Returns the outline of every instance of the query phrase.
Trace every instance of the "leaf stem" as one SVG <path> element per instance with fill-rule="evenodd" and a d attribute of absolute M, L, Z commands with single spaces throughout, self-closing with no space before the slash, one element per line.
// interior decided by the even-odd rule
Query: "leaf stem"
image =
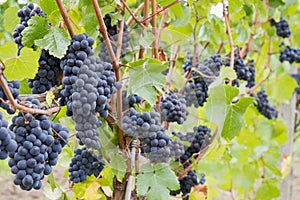
<path fill-rule="evenodd" d="M 56 0 L 56 2 L 61 14 L 66 25 L 69 33 L 71 37 L 75 34 L 70 22 L 70 20 L 68 16 L 68 14 L 61 0 Z"/>
<path fill-rule="evenodd" d="M 153 56 L 155 59 L 159 59 L 158 50 L 158 44 L 156 42 L 157 40 L 155 39 L 152 43 L 152 52 Z M 152 15 L 152 31 L 155 37 L 156 39 L 157 37 L 156 28 L 157 24 L 156 19 L 156 15 Z M 153 14 L 156 13 L 156 0 L 152 0 L 152 12 Z"/>
<path fill-rule="evenodd" d="M 139 23 L 143 23 L 147 29 L 149 21 L 145 18 L 148 18 L 149 12 L 149 0 L 144 0 L 144 21 L 143 21 Z M 140 44 L 139 57 L 141 60 L 144 56 L 144 54 L 145 48 L 141 45 Z"/>

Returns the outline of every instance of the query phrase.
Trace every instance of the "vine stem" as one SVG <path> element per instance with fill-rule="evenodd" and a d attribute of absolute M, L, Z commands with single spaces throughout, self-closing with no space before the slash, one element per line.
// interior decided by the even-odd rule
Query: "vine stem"
<path fill-rule="evenodd" d="M 223 15 L 225 19 L 227 34 L 229 38 L 230 48 L 231 52 L 230 57 L 230 66 L 233 70 L 234 64 L 234 45 L 231 32 L 230 24 L 229 11 L 225 2 L 225 0 L 222 0 L 223 8 Z"/>
<path fill-rule="evenodd" d="M 158 35 L 156 31 L 157 22 L 156 21 L 156 15 L 153 15 L 155 12 L 156 14 L 156 0 L 152 0 L 152 13 L 153 13 L 152 15 L 152 31 L 156 38 L 158 37 Z M 158 48 L 157 39 L 155 39 L 152 43 L 152 48 L 153 56 L 155 59 L 159 59 Z"/>
<path fill-rule="evenodd" d="M 130 14 L 131 15 L 131 19 L 132 19 L 144 29 L 146 28 L 143 23 L 140 22 L 135 16 L 136 13 L 134 13 L 139 11 L 139 9 L 143 8 L 144 4 L 143 2 L 138 8 L 137 11 L 133 12 L 128 6 L 124 0 L 121 0 L 122 4 L 123 4 Z"/>
<path fill-rule="evenodd" d="M 177 55 L 179 51 L 179 46 L 172 45 L 171 49 L 172 53 L 170 56 L 170 62 L 169 71 L 167 75 L 166 82 L 166 84 L 168 88 L 167 90 L 169 91 L 171 86 L 171 81 L 173 73 L 174 68 Z"/>
<path fill-rule="evenodd" d="M 139 22 L 142 23 L 148 20 L 153 17 L 153 16 L 158 14 L 162 12 L 170 7 L 174 6 L 176 4 L 181 2 L 183 0 L 177 0 L 173 2 L 163 7 L 162 6 L 162 10 L 161 8 L 160 10 L 145 18 L 141 21 Z M 145 6 L 146 8 L 146 3 Z"/>
<path fill-rule="evenodd" d="M 61 0 L 56 0 L 56 2 L 62 16 L 66 26 L 67 26 L 68 31 L 71 37 L 76 33 L 74 31 L 71 24 L 70 19 L 68 16 L 66 9 L 65 9 L 63 4 Z"/>
<path fill-rule="evenodd" d="M 119 67 L 119 64 L 113 51 L 112 46 L 107 33 L 107 29 L 104 20 L 97 0 L 92 0 L 92 3 L 98 20 L 100 28 L 99 30 L 103 37 L 105 43 L 108 50 L 109 55 L 112 61 L 114 71 L 116 78 L 117 82 L 121 80 L 121 75 Z M 125 145 L 123 135 L 123 133 L 121 129 L 122 125 L 122 119 L 121 121 L 122 115 L 122 97 L 121 90 L 117 90 L 117 104 L 118 102 L 117 110 L 118 130 L 118 139 L 119 145 L 121 149 L 125 149 Z"/>
<path fill-rule="evenodd" d="M 41 114 L 49 116 L 55 112 L 58 112 L 60 109 L 60 107 L 55 107 L 44 110 L 34 108 L 30 108 L 20 104 L 14 98 L 10 90 L 4 77 L 2 69 L 0 69 L 0 86 L 1 86 L 11 105 L 13 110 L 18 109 L 18 110 L 33 114 Z"/>
<path fill-rule="evenodd" d="M 127 184 L 125 195 L 125 200 L 130 200 L 131 198 L 131 192 L 133 188 L 133 179 L 132 172 L 135 165 L 136 151 L 137 142 L 136 138 L 133 138 L 132 141 L 131 158 L 130 173 Z"/>
<path fill-rule="evenodd" d="M 140 23 L 136 17 L 137 13 L 143 9 L 145 4 L 144 3 L 143 1 L 136 9 L 133 13 L 134 14 L 130 16 L 126 22 L 126 25 L 129 26 L 131 25 L 133 21 L 137 21 L 135 22 Z"/>
<path fill-rule="evenodd" d="M 149 0 L 144 0 L 144 17 L 142 18 L 146 19 L 148 17 L 149 13 Z M 139 57 L 141 60 L 144 56 L 144 54 L 145 48 L 141 45 L 140 45 L 139 53 Z M 149 21 L 147 20 L 145 20 L 142 22 L 139 23 L 143 23 L 147 29 Z"/>

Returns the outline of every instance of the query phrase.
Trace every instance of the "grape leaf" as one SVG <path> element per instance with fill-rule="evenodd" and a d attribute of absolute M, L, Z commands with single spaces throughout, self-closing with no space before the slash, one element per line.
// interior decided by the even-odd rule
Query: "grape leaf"
<path fill-rule="evenodd" d="M 98 180 L 96 177 L 92 176 L 88 176 L 86 180 L 84 182 L 78 183 L 73 186 L 73 192 L 75 193 L 74 198 L 78 198 L 87 200 L 104 199 L 105 199 L 105 197 L 102 193 L 98 192 L 100 191 L 99 189 L 100 185 Z"/>
<path fill-rule="evenodd" d="M 47 34 L 41 39 L 35 41 L 35 44 L 41 48 L 49 51 L 50 54 L 58 58 L 62 58 L 66 52 L 67 48 L 69 44 L 68 34 L 67 33 L 64 29 L 60 29 L 57 27 L 51 27 L 51 28 Z"/>
<path fill-rule="evenodd" d="M 42 10 L 48 15 L 52 13 L 53 11 L 58 10 L 58 8 L 56 4 L 53 0 L 40 0 L 40 3 L 39 4 Z"/>
<path fill-rule="evenodd" d="M 129 85 L 128 90 L 132 92 L 134 94 L 136 94 L 144 98 L 146 101 L 152 105 L 154 105 L 157 99 L 156 97 L 157 95 L 157 91 L 161 91 L 166 81 L 166 78 L 161 72 L 165 70 L 167 66 L 167 64 L 163 64 L 163 63 L 157 60 L 147 58 L 145 59 L 136 61 L 128 64 L 130 66 L 134 68 L 129 71 L 129 75 L 135 78 L 131 78 L 129 81 Z"/>
<path fill-rule="evenodd" d="M 280 196 L 280 192 L 278 188 L 278 180 L 275 178 L 271 178 L 273 179 L 268 179 L 264 180 L 263 184 L 258 188 L 255 194 L 255 199 L 260 200 L 270 200 Z"/>
<path fill-rule="evenodd" d="M 18 51 L 16 44 L 12 42 L 7 42 L 6 44 L 1 47 L 0 48 L 0 59 L 4 62 L 5 66 L 4 74 L 8 80 L 20 80 L 20 81 L 26 78 L 34 78 L 35 74 L 37 73 L 38 67 L 38 62 L 39 56 L 38 52 L 37 52 L 30 48 L 24 47 L 21 52 L 20 56 L 16 56 Z M 18 72 L 20 73 L 15 73 Z"/>
<path fill-rule="evenodd" d="M 148 163 L 141 166 L 141 172 L 137 177 L 136 187 L 138 196 L 139 195 L 146 195 L 148 200 L 155 200 L 168 199 L 169 197 L 169 189 L 171 190 L 175 190 L 179 189 L 179 186 L 177 178 L 175 174 L 170 168 L 167 164 L 150 164 Z"/>
<path fill-rule="evenodd" d="M 22 33 L 23 39 L 22 37 L 22 42 L 25 46 L 30 47 L 34 44 L 34 40 L 40 39 L 44 37 L 49 31 L 50 28 L 46 19 L 40 16 L 33 16 L 28 22 L 28 27 L 24 29 L 24 30 Z"/>
<path fill-rule="evenodd" d="M 14 7 L 11 7 L 5 10 L 3 18 L 4 20 L 4 26 L 5 30 L 9 32 L 13 32 L 13 31 L 18 23 L 19 23 L 19 19 L 16 14 L 19 9 L 17 6 L 12 6 Z"/>
<path fill-rule="evenodd" d="M 238 102 L 234 103 L 231 101 L 237 96 L 239 92 L 237 88 L 227 85 L 224 86 L 218 86 L 210 89 L 209 97 L 207 100 L 207 104 L 205 107 L 205 115 L 208 120 L 215 122 L 218 126 L 218 131 L 225 139 L 230 140 L 238 134 L 244 122 L 243 115 L 247 108 L 252 102 L 252 98 L 247 97 L 243 97 L 238 100 Z"/>
<path fill-rule="evenodd" d="M 269 81 L 267 87 L 267 91 L 269 95 L 269 97 L 281 103 L 288 102 L 293 93 L 295 89 L 298 85 L 297 83 L 289 74 L 285 73 L 281 73 L 280 75 L 273 79 Z"/>

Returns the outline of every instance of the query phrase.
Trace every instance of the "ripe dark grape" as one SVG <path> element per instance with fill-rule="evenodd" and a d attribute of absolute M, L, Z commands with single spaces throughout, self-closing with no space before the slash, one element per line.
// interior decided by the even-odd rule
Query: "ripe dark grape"
<path fill-rule="evenodd" d="M 74 151 L 74 155 L 71 161 L 69 168 L 69 179 L 75 183 L 78 183 L 83 181 L 86 180 L 86 177 L 91 175 L 98 176 L 103 169 L 105 164 L 103 160 L 101 160 L 101 155 L 96 156 L 92 151 L 90 151 L 85 147 L 81 149 L 75 149 Z"/>
<path fill-rule="evenodd" d="M 127 91 L 123 90 L 125 91 L 122 91 L 122 107 L 123 111 L 124 111 L 130 108 L 134 108 L 135 103 L 136 104 L 140 104 L 142 102 L 142 98 L 139 96 L 135 94 L 133 95 L 131 94 L 127 96 Z"/>
<path fill-rule="evenodd" d="M 96 111 L 100 114 L 100 116 L 105 118 L 108 116 L 108 112 L 109 106 L 107 102 L 107 100 L 111 98 L 111 97 L 117 90 L 122 88 L 122 86 L 120 82 L 116 82 L 116 78 L 111 64 L 106 62 L 103 62 L 99 59 L 97 59 L 96 71 L 98 76 L 98 82 L 97 87 L 98 95 L 96 103 L 97 103 Z"/>
<path fill-rule="evenodd" d="M 194 170 L 190 170 L 186 175 L 186 176 L 179 180 L 180 186 L 180 190 L 175 191 L 171 191 L 170 194 L 175 196 L 181 192 L 182 192 L 182 196 L 185 196 L 190 193 L 192 187 L 198 185 L 197 177 L 195 172 Z M 189 199 L 188 195 L 187 197 L 183 198 L 183 200 L 187 200 Z"/>
<path fill-rule="evenodd" d="M 191 158 L 194 153 L 198 153 L 199 151 L 203 149 L 209 144 L 210 144 L 211 132 L 211 131 L 208 127 L 204 126 L 197 126 L 193 128 L 193 133 L 187 133 L 185 138 L 183 135 L 179 134 L 178 135 L 179 138 L 186 139 L 189 143 L 190 141 L 190 146 L 186 149 L 184 154 L 180 157 L 180 162 L 182 163 L 186 162 L 189 158 Z"/>
<path fill-rule="evenodd" d="M 52 87 L 60 85 L 60 83 L 58 79 L 58 75 L 63 72 L 60 68 L 60 59 L 57 58 L 49 54 L 49 52 L 45 50 L 42 50 L 41 55 L 39 61 L 39 68 L 37 73 L 34 78 L 35 79 L 28 79 L 28 84 L 31 89 L 32 87 L 32 93 L 35 94 L 40 94 L 45 92 L 51 89 Z"/>
<path fill-rule="evenodd" d="M 107 31 L 109 35 L 110 41 L 111 39 L 111 44 L 114 52 L 116 55 L 117 47 L 118 35 L 121 21 L 118 21 L 118 25 L 113 25 L 112 27 L 111 20 L 112 22 L 110 14 L 106 14 L 104 18 L 103 17 L 106 27 L 107 27 Z M 130 38 L 129 35 L 126 24 L 124 24 L 121 53 L 120 56 L 123 57 L 125 56 L 126 49 L 129 45 Z M 101 37 L 100 51 L 99 56 L 100 57 L 102 61 L 112 63 L 112 62 L 108 53 L 108 51 L 105 43 Z"/>
<path fill-rule="evenodd" d="M 83 64 L 84 60 L 87 56 L 91 56 L 94 54 L 94 50 L 92 48 L 94 41 L 92 38 L 88 37 L 88 35 L 84 33 L 85 34 L 79 34 L 72 37 L 71 43 L 68 47 L 67 54 L 61 61 L 60 66 L 63 71 L 63 79 L 62 81 L 63 85 L 62 89 L 60 93 L 62 97 L 60 100 L 60 105 L 67 105 L 67 109 L 66 113 L 68 116 L 72 116 L 72 101 L 71 97 L 74 91 L 73 90 L 73 85 L 77 79 L 77 75 L 80 68 Z M 86 43 L 88 43 L 88 46 L 86 46 Z"/>
<path fill-rule="evenodd" d="M 242 80 L 247 81 L 246 87 L 248 87 L 250 88 L 255 85 L 255 72 L 254 61 L 255 60 L 251 59 L 247 61 L 249 62 L 245 63 L 244 58 L 240 58 L 239 53 L 236 49 L 235 51 L 234 68 L 234 69 L 237 75 L 237 80 L 235 80 L 233 81 L 233 85 L 235 85 L 239 86 L 239 80 Z M 226 58 L 225 66 L 230 66 L 230 60 L 228 54 Z"/>
<path fill-rule="evenodd" d="M 12 114 L 16 113 L 15 112 L 15 110 L 11 109 L 10 104 L 8 101 L 8 99 L 2 87 L 0 87 L 0 107 L 1 107 L 7 111 L 7 113 Z M 18 81 L 7 81 L 5 78 L 5 80 L 7 83 L 7 85 L 11 92 L 14 99 L 19 99 L 19 94 L 20 82 Z"/>
<path fill-rule="evenodd" d="M 204 74 L 207 76 L 203 76 L 203 78 L 208 86 L 214 81 L 214 78 L 209 78 L 211 77 L 215 77 L 219 76 L 219 73 L 222 65 L 224 64 L 220 55 L 218 54 L 215 55 L 210 57 L 206 59 L 204 59 L 204 61 L 197 66 L 197 70 L 202 71 L 200 72 Z"/>
<path fill-rule="evenodd" d="M 148 138 L 140 138 L 141 146 L 144 146 L 141 150 L 143 155 L 149 158 L 150 161 L 156 163 L 168 162 L 171 155 L 171 152 L 169 146 L 168 147 L 170 140 L 171 140 L 169 136 L 165 134 L 164 130 L 161 127 L 161 129 Z"/>
<path fill-rule="evenodd" d="M 292 76 L 297 82 L 298 86 L 295 90 L 297 94 L 300 94 L 300 74 L 298 73 L 296 74 L 291 74 L 291 78 Z"/>
<path fill-rule="evenodd" d="M 277 118 L 278 113 L 274 106 L 270 105 L 268 100 L 268 96 L 265 91 L 265 90 L 261 89 L 257 94 L 257 97 L 255 99 L 257 103 L 255 105 L 260 113 L 269 119 Z"/>
<path fill-rule="evenodd" d="M 187 114 L 186 105 L 186 100 L 178 94 L 170 92 L 166 94 L 165 98 L 162 98 L 161 102 L 160 106 L 161 104 L 160 110 L 161 108 L 161 115 L 162 121 L 173 122 L 177 122 L 178 124 L 182 124 L 186 119 Z"/>
<path fill-rule="evenodd" d="M 45 175 L 50 174 L 44 170 L 49 168 L 48 164 L 49 156 L 47 150 L 52 144 L 54 140 L 51 134 L 51 123 L 45 115 L 31 115 L 33 114 L 19 112 L 18 115 L 14 116 L 12 120 L 12 123 L 9 128 L 15 133 L 18 146 L 16 152 L 10 153 L 9 155 L 10 159 L 9 164 L 11 168 L 11 172 L 15 174 L 14 181 L 15 185 L 19 185 L 22 190 L 40 189 L 42 185 L 41 181 Z M 27 98 L 24 103 L 31 107 L 35 108 L 39 108 L 40 104 L 38 100 Z"/>
<path fill-rule="evenodd" d="M 32 18 L 31 17 L 36 15 L 44 17 L 46 17 L 45 13 L 41 10 L 39 6 L 35 6 L 35 5 L 31 3 L 26 6 L 25 5 L 22 9 L 18 10 L 17 14 L 20 19 L 19 23 L 14 30 L 13 34 L 12 35 L 14 39 L 14 41 L 18 46 L 18 55 L 20 54 L 20 50 L 25 46 L 22 43 L 22 33 L 25 28 L 28 27 L 28 20 Z"/>
<path fill-rule="evenodd" d="M 122 122 L 123 120 L 122 127 L 123 131 L 127 134 L 133 136 L 141 138 L 148 138 L 156 135 L 156 132 L 161 130 L 160 118 L 159 113 L 158 113 L 154 111 L 142 113 L 140 113 L 134 109 L 132 109 L 126 113 L 123 117 Z"/>
<path fill-rule="evenodd" d="M 187 53 L 186 59 L 183 65 L 182 66 L 182 67 L 185 73 L 186 72 L 191 71 L 192 67 L 193 58 L 193 54 L 189 53 Z M 194 67 L 197 68 L 198 64 L 199 64 L 198 59 L 197 57 L 196 62 Z"/>
<path fill-rule="evenodd" d="M 291 64 L 295 62 L 298 63 L 300 63 L 300 49 L 294 48 L 288 45 L 287 45 L 285 49 L 280 50 L 280 54 L 279 61 L 282 62 L 287 61 Z"/>
<path fill-rule="evenodd" d="M 15 134 L 9 129 L 8 128 L 8 123 L 7 121 L 3 119 L 2 113 L 0 113 L 0 160 L 3 160 L 7 158 L 9 153 L 15 152 L 17 148 L 17 144 L 15 140 Z"/>
<path fill-rule="evenodd" d="M 184 152 L 185 152 L 183 143 L 177 140 L 173 140 L 169 141 L 168 147 L 169 147 L 171 153 L 170 156 L 172 156 L 176 158 L 178 158 L 184 154 Z"/>
<path fill-rule="evenodd" d="M 96 113 L 96 107 L 97 105 L 96 100 L 99 95 L 97 89 L 98 81 L 98 77 L 95 71 L 95 65 L 90 65 L 91 61 L 85 61 L 83 66 L 82 64 L 77 75 L 77 79 L 73 85 L 72 104 L 72 109 L 73 117 L 72 117 L 76 124 L 75 128 L 77 132 L 76 136 L 79 140 L 81 144 L 85 144 L 87 148 L 100 149 L 100 144 L 98 140 L 99 134 L 98 127 L 101 126 L 101 121 L 98 120 Z M 88 60 L 93 59 L 93 56 L 90 56 Z"/>
<path fill-rule="evenodd" d="M 291 34 L 291 30 L 290 30 L 288 22 L 284 19 L 282 18 L 284 17 L 280 17 L 280 21 L 278 22 L 277 22 L 273 19 L 271 19 L 271 25 L 276 27 L 276 34 L 281 37 L 286 38 L 288 38 Z"/>
<path fill-rule="evenodd" d="M 198 73 L 194 72 L 191 79 L 188 82 L 184 87 L 184 97 L 186 101 L 186 105 L 189 106 L 190 106 L 194 105 L 196 108 L 200 106 L 203 106 L 208 96 L 207 91 L 208 91 L 208 87 L 205 81 Z"/>
<path fill-rule="evenodd" d="M 149 158 L 151 162 L 168 162 L 170 155 L 170 150 L 168 146 L 170 139 L 169 135 L 166 135 L 159 121 L 159 113 L 154 111 L 146 112 L 142 114 L 135 110 L 136 109 L 132 109 L 124 115 L 123 118 L 122 128 L 125 133 L 129 135 L 134 136 L 139 138 L 142 146 L 144 146 L 142 149 L 143 154 Z"/>

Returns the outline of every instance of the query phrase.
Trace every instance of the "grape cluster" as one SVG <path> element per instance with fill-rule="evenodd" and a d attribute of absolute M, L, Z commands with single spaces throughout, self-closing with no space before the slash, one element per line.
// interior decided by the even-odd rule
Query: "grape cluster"
<path fill-rule="evenodd" d="M 168 146 L 171 140 L 169 136 L 165 134 L 164 129 L 161 128 L 160 130 L 154 133 L 154 134 L 147 138 L 140 138 L 141 146 L 144 146 L 141 150 L 144 155 L 149 158 L 150 161 L 154 163 L 168 162 L 171 155 L 171 152 Z"/>
<path fill-rule="evenodd" d="M 114 52 L 116 55 L 117 47 L 118 35 L 121 22 L 118 19 L 118 24 L 112 26 L 111 22 L 112 20 L 110 14 L 106 14 L 104 18 L 103 17 L 106 27 L 107 27 L 107 31 L 109 35 L 110 41 L 111 39 L 111 44 Z M 124 23 L 123 33 L 122 44 L 121 52 L 120 56 L 123 57 L 125 56 L 126 49 L 129 45 L 130 37 L 129 38 L 129 33 L 127 29 L 127 27 Z M 112 63 L 111 59 L 109 55 L 108 50 L 105 43 L 101 37 L 100 51 L 99 56 L 100 57 L 102 61 L 110 63 Z"/>
<path fill-rule="evenodd" d="M 250 88 L 255 85 L 255 72 L 254 61 L 255 60 L 251 59 L 246 63 L 245 63 L 244 59 L 240 58 L 238 53 L 239 52 L 235 51 L 234 68 L 235 71 L 237 75 L 237 78 L 238 79 L 234 80 L 233 85 L 235 85 L 239 86 L 239 80 L 242 80 L 247 81 L 246 87 L 248 87 Z M 228 58 L 225 63 L 225 66 L 230 66 L 230 62 Z"/>
<path fill-rule="evenodd" d="M 265 91 L 266 90 L 261 89 L 257 94 L 257 97 L 255 99 L 257 103 L 256 105 L 255 105 L 260 113 L 269 119 L 277 118 L 278 113 L 275 108 L 274 106 L 270 105 L 268 100 L 268 96 Z"/>
<path fill-rule="evenodd" d="M 94 54 L 94 50 L 92 48 L 93 43 L 94 45 L 94 40 L 86 34 L 85 33 L 83 34 L 73 35 L 72 39 L 67 51 L 67 55 L 63 58 L 60 64 L 60 66 L 63 71 L 63 81 L 62 79 L 63 85 L 62 89 L 60 92 L 62 98 L 60 100 L 60 105 L 63 106 L 63 105 L 67 105 L 67 109 L 66 113 L 68 116 L 72 116 L 72 101 L 71 97 L 73 92 L 73 85 L 77 79 L 77 75 L 81 66 L 82 66 L 85 59 L 89 56 L 90 56 Z"/>
<path fill-rule="evenodd" d="M 99 134 L 98 127 L 102 125 L 98 119 L 96 113 L 96 102 L 98 94 L 97 88 L 98 81 L 98 77 L 95 71 L 95 65 L 91 65 L 86 62 L 90 60 L 95 57 L 90 56 L 79 69 L 75 83 L 73 84 L 72 105 L 73 120 L 74 120 L 76 124 L 75 128 L 77 132 L 76 135 L 80 142 L 80 144 L 85 144 L 89 148 L 100 149 L 100 144 L 98 140 Z"/>
<path fill-rule="evenodd" d="M 0 160 L 3 160 L 7 158 L 9 153 L 10 153 L 14 152 L 17 148 L 17 144 L 15 140 L 15 134 L 9 129 L 8 128 L 8 123 L 7 121 L 3 119 L 2 113 L 0 113 Z"/>
<path fill-rule="evenodd" d="M 127 92 L 128 91 L 124 90 L 122 92 L 122 107 L 123 111 L 124 111 L 130 108 L 134 108 L 135 103 L 136 104 L 140 104 L 142 102 L 142 98 L 139 96 L 135 94 L 133 95 L 131 94 L 127 96 Z"/>
<path fill-rule="evenodd" d="M 9 163 L 12 173 L 15 174 L 14 181 L 15 184 L 20 186 L 22 190 L 40 189 L 42 185 L 41 181 L 44 177 L 44 175 L 50 174 L 52 170 L 51 166 L 48 164 L 48 160 L 51 159 L 48 153 L 48 148 L 53 144 L 54 140 L 53 135 L 52 137 L 51 123 L 45 115 L 38 115 L 34 116 L 28 113 L 19 112 L 18 115 L 14 116 L 12 120 L 12 123 L 9 128 L 14 132 L 16 136 L 15 139 L 18 145 L 16 152 L 8 154 L 10 158 Z M 28 99 L 24 102 L 29 106 L 35 108 L 39 108 L 40 105 L 38 100 Z"/>
<path fill-rule="evenodd" d="M 291 65 L 293 62 L 300 63 L 300 49 L 294 48 L 288 45 L 287 45 L 285 49 L 280 50 L 280 54 L 279 61 L 281 62 L 288 61 Z"/>
<path fill-rule="evenodd" d="M 98 82 L 97 87 L 98 95 L 96 103 L 97 103 L 96 111 L 100 114 L 100 116 L 105 118 L 108 116 L 108 112 L 109 106 L 107 100 L 118 90 L 122 88 L 122 86 L 120 82 L 116 82 L 116 78 L 111 64 L 109 63 L 100 61 L 100 59 L 97 59 L 96 71 L 98 76 Z"/>
<path fill-rule="evenodd" d="M 26 6 L 25 5 L 22 9 L 18 10 L 17 14 L 20 19 L 19 23 L 14 30 L 13 34 L 12 35 L 14 39 L 14 41 L 18 46 L 18 56 L 20 52 L 20 51 L 24 46 L 22 43 L 22 32 L 27 26 L 28 28 L 28 20 L 32 18 L 31 17 L 36 15 L 44 17 L 46 17 L 45 13 L 41 10 L 39 6 L 33 6 L 35 5 L 31 3 Z"/>
<path fill-rule="evenodd" d="M 132 109 L 123 116 L 122 128 L 125 133 L 129 135 L 134 136 L 139 138 L 142 146 L 143 146 L 142 151 L 146 156 L 146 153 L 151 162 L 168 162 L 170 154 L 170 150 L 168 146 L 170 139 L 168 135 L 166 135 L 159 122 L 160 115 L 156 111 L 146 112 L 142 114 L 135 110 L 136 109 Z"/>
<path fill-rule="evenodd" d="M 45 92 L 49 90 L 54 86 L 56 86 L 60 84 L 58 80 L 58 75 L 62 72 L 60 68 L 60 59 L 57 58 L 49 54 L 49 52 L 45 50 L 42 50 L 41 55 L 39 59 L 39 68 L 37 73 L 34 78 L 35 79 L 28 79 L 28 84 L 31 89 L 32 87 L 32 93 L 35 94 L 40 94 Z"/>
<path fill-rule="evenodd" d="M 291 35 L 291 31 L 288 23 L 285 19 L 282 18 L 284 17 L 280 17 L 280 21 L 278 22 L 277 22 L 273 19 L 271 19 L 271 25 L 276 27 L 276 34 L 281 37 L 286 38 L 287 38 Z"/>
<path fill-rule="evenodd" d="M 91 151 L 90 151 L 85 147 L 81 149 L 75 149 L 74 151 L 74 155 L 72 159 L 68 170 L 69 170 L 69 179 L 75 183 L 78 183 L 83 181 L 87 179 L 85 177 L 93 175 L 98 176 L 103 169 L 105 164 L 103 160 L 101 160 L 101 155 L 97 156 Z"/>
<path fill-rule="evenodd" d="M 208 86 L 214 81 L 214 79 L 210 77 L 217 77 L 219 74 L 221 67 L 223 64 L 223 62 L 221 56 L 218 54 L 215 55 L 210 57 L 206 59 L 204 59 L 204 61 L 197 66 L 197 70 L 201 71 L 203 74 L 208 75 L 206 76 L 208 77 L 203 76 L 203 78 Z"/>
<path fill-rule="evenodd" d="M 182 196 L 185 196 L 190 193 L 192 187 L 198 185 L 197 176 L 194 170 L 189 170 L 191 171 L 188 171 L 185 177 L 179 180 L 180 186 L 180 190 L 175 191 L 171 191 L 170 194 L 175 196 L 181 192 L 182 192 Z M 188 195 L 187 197 L 183 198 L 183 200 L 187 200 L 189 199 Z"/>
<path fill-rule="evenodd" d="M 16 111 L 10 108 L 10 104 L 7 101 L 8 99 L 2 87 L 0 87 L 0 107 L 1 107 L 7 111 L 7 113 L 12 114 L 16 113 L 14 112 Z M 19 94 L 20 82 L 18 81 L 7 81 L 5 78 L 5 80 L 7 83 L 7 85 L 11 92 L 14 99 L 19 99 Z"/>
<path fill-rule="evenodd" d="M 125 133 L 129 135 L 141 138 L 148 138 L 152 136 L 156 136 L 156 132 L 160 131 L 161 127 L 161 125 L 159 122 L 160 118 L 159 113 L 155 112 L 156 111 L 146 112 L 142 114 L 135 110 L 136 109 L 132 109 L 124 115 L 122 119 L 122 128 Z"/>
<path fill-rule="evenodd" d="M 178 124 L 182 124 L 186 119 L 187 114 L 186 105 L 186 100 L 178 94 L 172 92 L 168 92 L 170 93 L 167 93 L 165 98 L 162 98 L 160 107 L 161 111 L 161 115 L 162 121 L 173 122 L 177 122 Z"/>
<path fill-rule="evenodd" d="M 47 165 L 48 163 L 50 166 L 54 166 L 56 165 L 58 160 L 58 156 L 61 152 L 63 147 L 68 143 L 68 138 L 69 130 L 66 128 L 61 126 L 61 124 L 57 124 L 51 123 L 52 134 L 54 138 L 54 141 L 51 146 L 50 145 L 47 151 L 48 155 Z"/>
<path fill-rule="evenodd" d="M 177 140 L 170 140 L 169 143 L 168 148 L 169 146 L 170 152 L 170 156 L 172 156 L 176 158 L 180 158 L 180 155 L 181 157 L 184 153 L 185 152 L 183 143 Z"/>
<path fill-rule="evenodd" d="M 188 82 L 184 87 L 184 92 L 183 94 L 186 101 L 186 105 L 189 106 L 190 106 L 194 105 L 196 108 L 200 106 L 203 106 L 208 96 L 207 91 L 208 91 L 208 87 L 205 81 L 198 73 L 194 72 L 191 79 Z"/>
<path fill-rule="evenodd" d="M 182 67 L 184 71 L 184 72 L 188 72 L 191 71 L 192 67 L 193 58 L 193 54 L 189 53 L 187 53 L 186 59 L 183 65 L 182 66 Z M 198 57 L 196 60 L 195 66 L 197 69 L 198 63 Z"/>
<path fill-rule="evenodd" d="M 193 128 L 193 133 L 188 133 L 186 139 L 190 142 L 190 146 L 186 149 L 184 154 L 180 157 L 180 162 L 183 163 L 189 159 L 194 153 L 198 153 L 198 152 L 206 147 L 210 142 L 211 134 L 211 130 L 206 126 L 201 126 L 201 125 Z M 185 139 L 184 137 L 180 136 L 178 137 L 181 138 Z M 191 136 L 191 135 L 193 135 L 193 140 Z"/>

